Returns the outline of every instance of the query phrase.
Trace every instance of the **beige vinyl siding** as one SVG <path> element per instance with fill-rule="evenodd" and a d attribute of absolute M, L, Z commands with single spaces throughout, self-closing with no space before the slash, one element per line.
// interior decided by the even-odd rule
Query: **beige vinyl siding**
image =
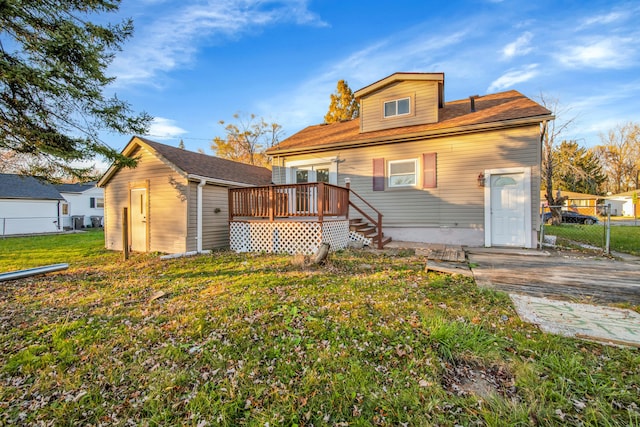
<path fill-rule="evenodd" d="M 402 81 L 385 87 L 361 99 L 361 109 L 360 118 L 361 132 L 368 132 L 377 130 L 429 123 L 434 123 L 438 121 L 438 81 Z M 406 115 L 384 118 L 384 102 L 410 97 L 410 113 Z"/>
<path fill-rule="evenodd" d="M 228 199 L 228 187 L 207 184 L 203 188 L 203 209 L 202 213 L 203 221 L 203 240 L 202 249 L 206 249 L 224 248 L 229 246 Z M 187 247 L 187 251 L 192 251 L 197 250 L 197 182 L 191 182 L 189 185 L 189 196 L 190 202 L 188 220 Z M 217 214 L 215 208 L 221 209 Z"/>
<path fill-rule="evenodd" d="M 275 184 L 286 184 L 286 168 L 282 165 L 284 165 L 284 158 L 279 156 L 272 158 L 272 182 Z"/>
<path fill-rule="evenodd" d="M 322 157 L 340 156 L 343 160 L 338 167 L 338 185 L 344 185 L 344 178 L 351 178 L 351 188 L 384 214 L 383 225 L 405 227 L 426 227 L 435 226 L 484 228 L 484 189 L 477 184 L 478 175 L 486 169 L 521 167 L 531 167 L 533 228 L 537 230 L 539 202 L 540 158 L 539 127 L 534 125 L 526 127 L 439 138 L 405 143 L 399 143 L 354 149 L 343 149 L 339 151 L 323 152 Z M 421 172 L 422 153 L 437 153 L 437 187 L 427 189 L 417 188 L 406 188 L 388 189 L 385 181 L 385 191 L 372 191 L 372 158 L 384 158 L 386 173 L 389 160 L 418 159 Z M 286 161 L 314 159 L 317 155 L 288 156 Z M 417 181 L 421 184 L 422 178 L 419 173 Z"/>
<path fill-rule="evenodd" d="M 145 149 L 139 149 L 130 156 L 139 158 L 138 166 L 132 169 L 124 168 L 118 170 L 105 186 L 105 243 L 107 249 L 122 250 L 122 216 L 124 207 L 129 207 L 129 193 L 131 188 L 139 188 L 148 186 L 147 238 L 149 243 L 149 250 L 169 253 L 184 252 L 186 248 L 185 239 L 186 231 L 187 185 L 187 180 Z"/>

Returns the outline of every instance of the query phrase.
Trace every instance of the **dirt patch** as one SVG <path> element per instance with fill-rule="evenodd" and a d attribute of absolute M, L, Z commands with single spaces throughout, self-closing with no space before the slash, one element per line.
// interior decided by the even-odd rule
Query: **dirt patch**
<path fill-rule="evenodd" d="M 513 399 L 517 396 L 514 377 L 506 367 L 497 365 L 485 366 L 475 361 L 461 359 L 445 364 L 446 371 L 442 378 L 442 386 L 450 393 L 461 396 L 474 395 L 483 399 L 488 399 L 497 395 L 508 398 Z"/>

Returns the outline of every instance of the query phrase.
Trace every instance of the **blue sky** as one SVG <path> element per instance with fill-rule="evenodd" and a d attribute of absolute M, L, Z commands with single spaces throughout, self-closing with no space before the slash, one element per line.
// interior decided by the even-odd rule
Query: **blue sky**
<path fill-rule="evenodd" d="M 135 111 L 145 111 L 156 118 L 148 138 L 176 146 L 182 138 L 187 149 L 212 154 L 210 140 L 225 133 L 218 120 L 230 121 L 235 112 L 252 113 L 283 125 L 286 137 L 309 125 L 321 123 L 338 80 L 345 79 L 354 91 L 398 71 L 445 72 L 445 100 L 515 89 L 536 100 L 542 94 L 559 101 L 565 119 L 576 119 L 564 136 L 588 147 L 600 143 L 599 134 L 621 123 L 640 119 L 640 2 L 536 0 L 479 0 L 436 2 L 422 0 L 368 1 L 308 0 L 122 0 L 119 16 L 134 19 L 135 33 L 111 65 L 109 73 L 118 78 L 110 90 L 129 102 Z M 122 149 L 130 137 L 107 134 L 103 139 L 114 148 Z"/>

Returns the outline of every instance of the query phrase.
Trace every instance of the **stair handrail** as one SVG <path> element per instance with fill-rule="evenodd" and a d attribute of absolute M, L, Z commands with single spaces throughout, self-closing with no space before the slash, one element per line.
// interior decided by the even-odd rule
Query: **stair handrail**
<path fill-rule="evenodd" d="M 349 197 L 349 206 L 351 206 L 357 211 L 361 214 L 376 227 L 377 237 L 378 242 L 377 247 L 379 249 L 383 249 L 382 228 L 382 213 L 380 212 L 356 192 L 350 188 L 349 182 L 346 186 L 350 193 L 351 193 L 363 202 L 370 208 L 377 213 L 378 219 L 377 221 L 375 220 L 359 207 L 353 203 L 351 197 Z"/>

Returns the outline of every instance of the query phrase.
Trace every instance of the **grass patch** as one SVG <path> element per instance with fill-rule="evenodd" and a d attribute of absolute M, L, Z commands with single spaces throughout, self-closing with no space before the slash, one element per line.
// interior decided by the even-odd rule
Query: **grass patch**
<path fill-rule="evenodd" d="M 605 243 L 604 227 L 601 225 L 591 225 L 563 224 L 558 226 L 548 225 L 544 225 L 545 235 L 555 235 L 560 239 L 560 243 L 565 242 L 579 242 L 598 247 L 603 248 Z M 612 226 L 610 230 L 610 249 L 613 251 L 622 252 L 640 256 L 640 226 Z"/>
<path fill-rule="evenodd" d="M 51 264 L 68 263 L 78 266 L 94 263 L 96 258 L 105 256 L 107 261 L 114 261 L 118 259 L 118 254 L 104 249 L 104 232 L 100 229 L 89 229 L 81 233 L 33 236 L 27 237 L 8 237 L 0 238 L 0 272 L 37 267 Z"/>
<path fill-rule="evenodd" d="M 220 253 L 162 262 L 150 255 L 133 255 L 128 262 L 102 250 L 100 234 L 74 235 L 84 254 L 69 255 L 69 271 L 4 283 L 0 290 L 0 424 L 109 425 L 226 425 L 231 426 L 320 425 L 361 426 L 386 425 L 639 425 L 639 352 L 544 334 L 519 320 L 506 295 L 477 287 L 468 279 L 424 272 L 424 259 L 411 253 L 385 254 L 356 251 L 332 253 L 327 266 L 310 266 L 287 256 Z M 15 258 L 31 261 L 28 252 L 50 246 L 57 253 L 61 235 L 37 243 L 15 241 Z M 30 267 L 3 256 L 0 269 Z M 150 299 L 158 291 L 164 291 L 162 298 Z"/>

